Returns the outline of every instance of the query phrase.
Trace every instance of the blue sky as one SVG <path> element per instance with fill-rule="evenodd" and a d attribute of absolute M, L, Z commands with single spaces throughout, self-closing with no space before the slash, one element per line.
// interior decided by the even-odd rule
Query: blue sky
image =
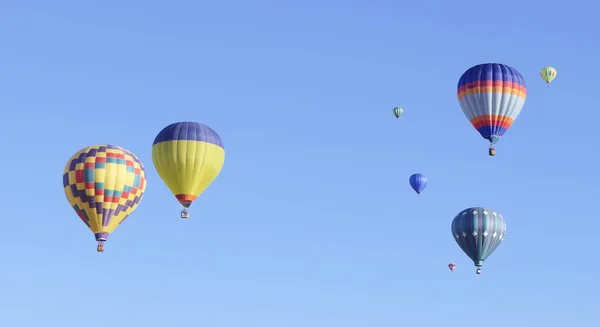
<path fill-rule="evenodd" d="M 5 0 L 0 6 L 0 89 L 1 198 L 3 235 L 0 239 L 0 325 L 8 327 L 69 326 L 353 327 L 374 326 L 462 326 L 473 323 L 495 326 L 599 326 L 598 223 L 593 204 L 597 202 L 600 159 L 595 137 L 600 117 L 596 97 L 598 84 L 594 63 L 600 55 L 595 23 L 598 4 L 576 1 L 430 2 L 407 4 L 397 1 L 27 1 Z M 132 216 L 111 237 L 103 254 L 96 253 L 93 236 L 69 206 L 62 189 L 61 174 L 67 159 L 80 148 L 97 143 L 117 144 L 139 155 L 149 176 L 146 196 Z M 179 220 L 180 207 L 152 167 L 151 146 L 155 135 L 167 124 L 183 120 L 203 122 L 219 132 L 226 146 L 226 163 L 220 176 L 192 207 L 190 221 Z M 527 80 L 528 98 L 517 121 L 497 145 L 498 156 L 487 156 L 487 142 L 470 126 L 456 100 L 456 81 L 468 67 L 485 62 L 501 62 L 517 68 Z M 508 227 L 507 239 L 484 265 L 481 277 L 451 237 L 450 224 L 455 214 L 469 206 L 487 206 L 504 214 Z M 416 197 L 407 180 L 414 172 L 426 173 L 430 181 L 422 196 Z M 547 64 L 557 68 L 558 76 L 549 89 L 541 80 L 538 71 Z M 393 106 L 405 107 L 405 115 L 398 121 L 392 115 Z M 445 266 L 452 260 L 459 266 L 453 274 Z"/>

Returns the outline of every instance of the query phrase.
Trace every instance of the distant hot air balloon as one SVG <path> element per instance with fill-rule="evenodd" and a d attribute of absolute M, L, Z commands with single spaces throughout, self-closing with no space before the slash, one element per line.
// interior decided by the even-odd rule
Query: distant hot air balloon
<path fill-rule="evenodd" d="M 393 113 L 397 119 L 398 118 L 403 114 L 403 109 L 399 107 L 395 107 L 393 110 Z"/>
<path fill-rule="evenodd" d="M 138 206 L 144 194 L 146 187 L 146 177 L 143 165 L 135 155 L 127 150 L 113 145 L 95 145 L 80 150 L 70 158 L 65 167 L 63 175 L 63 184 L 65 193 L 70 204 L 81 219 L 93 232 L 98 243 L 97 252 L 104 252 L 104 243 L 108 237 Z"/>
<path fill-rule="evenodd" d="M 494 146 L 515 121 L 524 106 L 526 95 L 525 79 L 516 69 L 506 65 L 495 63 L 479 64 L 470 68 L 462 75 L 458 83 L 457 95 L 462 111 L 481 135 L 490 142 L 489 155 L 493 157 L 496 153 Z"/>
<path fill-rule="evenodd" d="M 547 84 L 548 88 L 549 86 L 549 84 L 556 78 L 557 74 L 557 72 L 555 68 L 549 66 L 541 69 L 540 74 L 542 78 Z"/>
<path fill-rule="evenodd" d="M 462 211 L 453 219 L 451 227 L 452 233 L 455 240 L 460 247 L 474 263 L 477 268 L 477 274 L 481 274 L 481 268 L 485 260 L 489 257 L 505 238 L 506 230 L 506 224 L 503 219 L 502 215 L 490 209 L 479 207 L 472 207 Z"/>
<path fill-rule="evenodd" d="M 456 269 L 457 265 L 454 263 L 450 263 L 449 262 L 448 267 L 452 272 Z"/>
<path fill-rule="evenodd" d="M 410 175 L 409 182 L 410 185 L 416 193 L 419 194 L 426 188 L 428 181 L 428 179 L 422 174 L 420 173 Z"/>
<path fill-rule="evenodd" d="M 165 127 L 155 138 L 152 149 L 152 156 L 154 165 L 159 175 L 184 208 L 181 214 L 181 218 L 189 218 L 188 209 L 195 199 L 203 193 L 220 172 L 224 164 L 225 152 L 222 141 L 218 134 L 208 126 L 194 122 L 178 122 Z"/>

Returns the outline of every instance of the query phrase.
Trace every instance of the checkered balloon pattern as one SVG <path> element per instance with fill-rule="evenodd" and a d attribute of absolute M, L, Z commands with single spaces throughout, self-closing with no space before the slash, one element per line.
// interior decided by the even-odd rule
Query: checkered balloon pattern
<path fill-rule="evenodd" d="M 64 169 L 63 180 L 64 191 L 70 204 L 81 219 L 93 232 L 97 241 L 106 241 L 109 234 L 115 230 L 136 208 L 143 197 L 146 186 L 146 175 L 143 165 L 135 155 L 126 149 L 112 145 L 96 145 L 82 149 L 72 156 Z"/>

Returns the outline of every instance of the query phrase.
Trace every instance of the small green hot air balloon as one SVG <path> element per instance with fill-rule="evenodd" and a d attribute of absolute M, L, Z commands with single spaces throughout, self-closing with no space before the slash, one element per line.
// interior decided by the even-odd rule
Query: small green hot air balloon
<path fill-rule="evenodd" d="M 549 86 L 550 83 L 556 78 L 557 72 L 555 68 L 549 66 L 541 69 L 540 74 L 542 78 L 547 84 Z"/>
<path fill-rule="evenodd" d="M 398 118 L 403 114 L 403 109 L 399 107 L 395 107 L 393 110 L 393 113 L 397 119 Z"/>

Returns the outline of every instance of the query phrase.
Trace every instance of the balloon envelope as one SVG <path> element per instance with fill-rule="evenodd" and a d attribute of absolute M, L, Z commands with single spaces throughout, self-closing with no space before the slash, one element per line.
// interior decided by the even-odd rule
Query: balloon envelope
<path fill-rule="evenodd" d="M 557 74 L 557 72 L 555 68 L 549 66 L 541 69 L 540 74 L 543 80 L 548 84 L 549 84 L 556 78 Z"/>
<path fill-rule="evenodd" d="M 450 263 L 449 262 L 448 267 L 452 272 L 456 269 L 456 264 L 454 263 Z"/>
<path fill-rule="evenodd" d="M 194 122 L 178 122 L 165 127 L 155 138 L 152 149 L 152 159 L 158 174 L 183 207 L 188 208 L 196 198 L 201 195 L 219 174 L 224 164 L 225 152 L 222 140 L 216 132 L 206 125 Z"/>
<path fill-rule="evenodd" d="M 398 118 L 403 114 L 403 109 L 399 107 L 395 107 L 393 110 L 393 113 L 397 119 Z"/>
<path fill-rule="evenodd" d="M 470 68 L 459 78 L 457 93 L 459 103 L 463 112 L 480 135 L 494 145 L 498 141 L 516 120 L 524 105 L 526 97 L 526 87 L 524 78 L 516 69 L 503 64 L 492 63 L 478 65 Z"/>
<path fill-rule="evenodd" d="M 63 175 L 63 185 L 66 196 L 70 204 L 80 218 L 90 229 L 94 234 L 97 241 L 102 242 L 106 241 L 109 235 L 136 209 L 143 197 L 146 187 L 146 174 L 143 165 L 135 155 L 126 149 L 112 145 L 94 145 L 83 149 L 74 154 L 68 161 L 65 167 Z"/>
<path fill-rule="evenodd" d="M 428 179 L 422 174 L 420 173 L 410 175 L 409 182 L 410 185 L 416 193 L 419 194 L 425 189 L 428 183 Z"/>
<path fill-rule="evenodd" d="M 474 263 L 476 267 L 481 267 L 484 261 L 489 257 L 505 238 L 506 230 L 506 224 L 501 214 L 491 209 L 480 207 L 473 207 L 461 211 L 452 221 L 451 229 L 454 239 L 463 251 Z"/>

